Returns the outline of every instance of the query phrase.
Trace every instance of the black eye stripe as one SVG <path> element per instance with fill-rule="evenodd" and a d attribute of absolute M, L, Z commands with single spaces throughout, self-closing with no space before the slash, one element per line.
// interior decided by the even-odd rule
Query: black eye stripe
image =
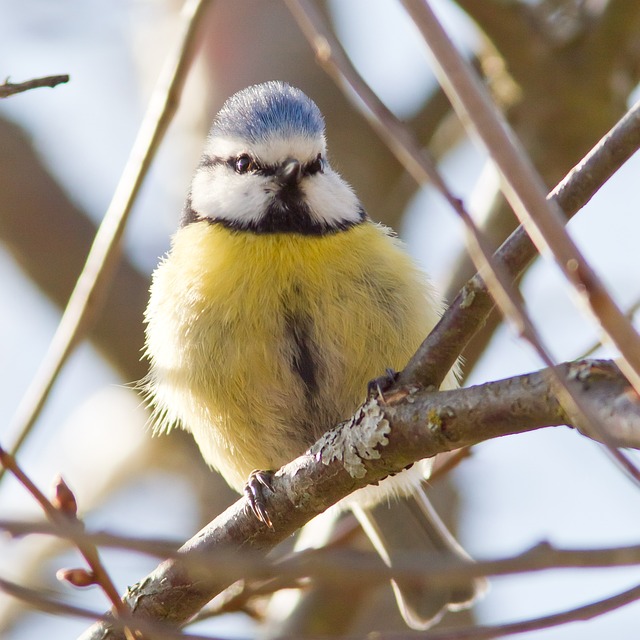
<path fill-rule="evenodd" d="M 238 173 L 256 174 L 264 176 L 271 176 L 276 175 L 279 165 L 264 164 L 247 154 L 241 154 L 237 156 L 226 158 L 211 156 L 206 156 L 202 158 L 199 166 L 203 168 L 207 168 L 225 164 Z M 306 176 L 310 176 L 319 173 L 323 173 L 324 165 L 324 159 L 320 153 L 315 159 L 304 164 L 302 168 L 302 173 Z M 240 172 L 238 168 L 238 162 L 245 162 L 244 157 L 250 162 L 250 168 Z"/>
<path fill-rule="evenodd" d="M 319 155 L 312 161 L 306 164 L 303 168 L 303 173 L 306 175 L 313 175 L 317 173 L 323 173 L 324 161 L 321 154 L 317 154 Z"/>

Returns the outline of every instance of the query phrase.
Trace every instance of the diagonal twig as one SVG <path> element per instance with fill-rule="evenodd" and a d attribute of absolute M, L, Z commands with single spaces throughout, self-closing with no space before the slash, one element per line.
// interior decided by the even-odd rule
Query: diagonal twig
<path fill-rule="evenodd" d="M 31 384 L 23 397 L 14 417 L 10 433 L 16 434 L 11 451 L 15 454 L 28 436 L 45 402 L 62 367 L 83 336 L 99 308 L 119 260 L 121 238 L 131 209 L 140 187 L 167 127 L 176 109 L 194 50 L 196 32 L 205 10 L 210 4 L 210 0 L 186 0 L 183 8 L 179 35 L 176 43 L 168 55 L 151 97 L 150 102 L 117 188 L 95 238 L 89 254 L 46 354 Z"/>
<path fill-rule="evenodd" d="M 546 199 L 544 185 L 517 142 L 504 118 L 494 106 L 486 91 L 452 43 L 426 0 L 402 0 L 404 6 L 422 33 L 435 61 L 440 81 L 464 125 L 478 135 L 487 147 L 503 178 L 505 195 L 520 221 L 541 253 L 553 256 L 560 269 L 600 326 L 606 340 L 615 346 L 621 355 L 621 368 L 636 390 L 640 394 L 640 339 L 632 325 L 615 303 L 606 288 L 566 232 L 561 209 Z"/>
<path fill-rule="evenodd" d="M 308 452 L 285 466 L 273 476 L 273 492 L 265 497 L 274 528 L 267 528 L 249 513 L 244 499 L 240 499 L 188 541 L 175 556 L 160 564 L 154 571 L 128 590 L 125 599 L 139 615 L 176 624 L 187 621 L 218 593 L 243 575 L 241 570 L 233 581 L 228 575 L 222 576 L 215 562 L 196 562 L 202 555 L 216 552 L 241 560 L 251 554 L 264 554 L 320 513 L 357 489 L 404 468 L 413 461 L 504 435 L 527 432 L 545 425 L 563 425 L 568 421 L 553 392 L 553 379 L 549 369 L 471 388 L 434 392 L 423 390 L 388 398 L 387 403 L 379 406 L 373 398 L 350 420 L 328 433 Z M 604 420 L 626 424 L 621 437 L 640 433 L 638 406 L 631 401 L 624 403 L 629 384 L 612 362 L 598 361 L 559 365 L 558 371 L 590 402 Z M 361 443 L 367 442 L 365 415 L 375 421 L 388 421 L 389 435 L 387 444 L 377 450 L 378 458 L 361 457 L 363 475 L 351 473 L 340 455 L 351 450 L 347 443 L 342 448 L 334 443 L 345 437 Z M 123 638 L 107 621 L 98 623 L 88 630 L 83 640 Z M 376 406 L 383 412 L 375 417 Z M 519 421 L 512 420 L 515 412 Z"/>
<path fill-rule="evenodd" d="M 610 597 L 572 609 L 563 612 L 516 622 L 490 626 L 478 625 L 453 629 L 433 630 L 422 635 L 423 640 L 488 640 L 546 629 L 578 621 L 587 621 L 638 601 L 640 597 L 640 584 Z M 392 636 L 379 633 L 381 640 L 391 640 Z M 400 640 L 396 634 L 395 640 Z"/>
<path fill-rule="evenodd" d="M 67 504 L 61 507 L 55 505 L 46 497 L 18 464 L 13 456 L 0 447 L 0 465 L 5 469 L 11 472 L 20 483 L 34 498 L 38 502 L 51 524 L 68 534 L 73 540 L 76 546 L 86 561 L 92 572 L 92 581 L 100 586 L 112 605 L 113 611 L 117 618 L 129 618 L 130 614 L 128 607 L 121 599 L 113 581 L 101 560 L 97 547 L 82 536 L 83 524 L 75 515 L 75 499 L 71 496 L 74 506 L 71 513 Z M 124 625 L 123 630 L 127 640 L 133 640 L 134 636 L 130 628 Z"/>
<path fill-rule="evenodd" d="M 69 82 L 71 76 L 64 74 L 66 75 L 57 75 L 38 78 L 33 79 L 19 83 L 11 83 L 8 78 L 4 84 L 0 85 L 0 98 L 5 98 L 20 93 L 36 88 L 46 87 L 53 88 L 60 84 Z"/>
<path fill-rule="evenodd" d="M 445 311 L 440 321 L 422 344 L 401 375 L 406 380 L 417 379 L 424 385 L 439 385 L 460 352 L 475 334 L 495 306 L 485 283 L 477 273 L 465 285 Z M 598 190 L 640 147 L 640 102 L 638 102 L 620 120 L 563 179 L 547 197 L 561 207 L 567 218 L 573 217 L 595 194 Z M 496 252 L 496 260 L 503 265 L 513 278 L 520 276 L 537 255 L 535 247 L 522 226 L 515 230 Z"/>
<path fill-rule="evenodd" d="M 421 183 L 430 181 L 443 196 L 465 224 L 467 231 L 467 244 L 470 255 L 476 267 L 482 274 L 483 283 L 502 313 L 534 348 L 548 367 L 553 368 L 554 363 L 537 330 L 531 321 L 518 294 L 514 290 L 510 277 L 503 265 L 493 258 L 483 234 L 477 227 L 459 199 L 453 195 L 427 154 L 422 150 L 406 127 L 386 108 L 349 62 L 340 45 L 327 28 L 319 13 L 308 0 L 286 0 L 287 4 L 313 47 L 319 60 L 329 72 L 341 85 L 346 82 L 367 107 L 365 114 L 373 126 L 412 175 Z M 610 454 L 631 479 L 640 485 L 640 471 L 630 459 L 616 447 L 613 438 L 609 438 L 578 396 L 574 395 L 561 376 L 557 376 L 558 390 L 565 402 L 590 432 L 597 434 L 607 448 Z M 449 357 L 457 358 L 464 345 L 449 343 Z M 416 381 L 409 378 L 405 369 L 399 380 L 400 385 Z M 442 379 L 429 383 L 439 385 Z M 449 369 L 443 369 L 443 377 Z"/>

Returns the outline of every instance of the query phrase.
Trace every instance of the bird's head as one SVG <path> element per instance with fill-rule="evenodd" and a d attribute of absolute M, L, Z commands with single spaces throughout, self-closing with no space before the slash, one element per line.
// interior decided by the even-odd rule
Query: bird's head
<path fill-rule="evenodd" d="M 209 135 L 201 162 L 195 175 L 183 216 L 183 224 L 201 220 L 220 223 L 230 228 L 264 233 L 289 232 L 308 234 L 320 234 L 346 228 L 363 220 L 366 215 L 352 190 L 327 163 L 323 117 L 315 103 L 301 91 L 281 82 L 268 82 L 244 89 L 227 100 L 215 119 Z"/>

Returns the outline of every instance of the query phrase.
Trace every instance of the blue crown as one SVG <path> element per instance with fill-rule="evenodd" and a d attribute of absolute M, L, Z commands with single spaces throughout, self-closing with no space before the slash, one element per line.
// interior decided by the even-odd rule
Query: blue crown
<path fill-rule="evenodd" d="M 300 136 L 312 138 L 322 137 L 324 130 L 324 119 L 316 104 L 300 90 L 280 81 L 271 81 L 262 84 L 251 86 L 233 95 L 226 101 L 216 117 L 211 130 L 211 136 L 237 137 L 253 143 L 265 142 L 275 136 Z"/>

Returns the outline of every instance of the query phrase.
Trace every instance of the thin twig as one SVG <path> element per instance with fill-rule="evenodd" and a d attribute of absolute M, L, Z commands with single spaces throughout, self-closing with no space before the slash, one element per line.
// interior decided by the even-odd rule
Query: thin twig
<path fill-rule="evenodd" d="M 210 4 L 209 0 L 186 0 L 182 12 L 179 35 L 176 44 L 167 57 L 124 170 L 109 207 L 99 228 L 87 259 L 46 354 L 14 417 L 10 433 L 16 434 L 12 450 L 15 455 L 29 434 L 46 401 L 60 370 L 85 333 L 100 306 L 119 260 L 121 239 L 129 214 L 143 180 L 177 106 L 195 48 L 197 28 L 201 22 L 204 11 Z"/>
<path fill-rule="evenodd" d="M 425 640 L 487 640 L 554 627 L 573 622 L 590 620 L 637 601 L 640 597 L 640 584 L 630 589 L 605 599 L 560 613 L 502 625 L 461 627 L 453 629 L 445 629 L 426 632 L 420 636 Z M 100 619 L 101 615 L 77 606 L 51 599 L 36 591 L 0 578 L 0 590 L 22 601 L 39 610 L 55 614 L 63 614 L 88 619 Z M 168 626 L 155 624 L 145 621 L 145 631 L 149 636 L 163 640 L 216 640 L 213 636 L 196 635 L 173 630 Z M 383 640 L 399 640 L 408 636 L 406 634 L 377 632 L 376 636 Z M 360 640 L 360 636 L 348 637 L 343 640 Z"/>
<path fill-rule="evenodd" d="M 96 546 L 124 550 L 148 555 L 159 558 L 164 558 L 176 555 L 178 549 L 182 542 L 176 541 L 157 539 L 139 538 L 102 531 L 91 532 L 84 530 L 79 531 L 76 526 L 60 526 L 66 523 L 55 525 L 45 521 L 29 521 L 0 519 L 0 531 L 4 531 L 14 537 L 21 537 L 35 534 L 56 536 L 56 537 L 73 541 L 79 538 Z"/>
<path fill-rule="evenodd" d="M 589 347 L 584 350 L 576 359 L 584 359 L 590 357 L 596 350 L 602 346 L 602 341 L 596 341 Z M 633 320 L 633 318 L 640 308 L 640 300 L 637 300 L 626 312 L 626 316 L 631 320 Z"/>
<path fill-rule="evenodd" d="M 233 578 L 221 575 L 215 562 L 192 562 L 206 554 L 217 552 L 227 557 L 236 557 L 240 568 L 251 553 L 265 554 L 317 515 L 355 490 L 405 468 L 411 462 L 501 436 L 530 431 L 542 426 L 567 424 L 567 418 L 552 391 L 553 380 L 549 369 L 536 373 L 468 388 L 445 391 L 418 390 L 399 394 L 383 406 L 372 399 L 350 420 L 328 433 L 308 452 L 280 469 L 273 477 L 273 491 L 266 495 L 266 507 L 272 516 L 273 528 L 265 527 L 246 510 L 246 500 L 240 499 L 183 545 L 177 557 L 165 561 L 128 591 L 125 600 L 135 604 L 136 614 L 177 624 L 187 621 L 218 593 L 245 574 L 241 571 Z M 640 431 L 640 415 L 637 404 L 623 402 L 631 387 L 613 363 L 604 361 L 563 364 L 557 368 L 606 420 L 628 422 L 627 435 L 637 438 Z M 363 473 L 350 473 L 340 455 L 345 453 L 340 446 L 334 452 L 331 447 L 348 433 L 349 440 L 366 442 L 362 417 L 374 415 L 378 411 L 389 431 L 388 444 L 376 449 L 379 459 L 360 458 Z M 122 638 L 106 622 L 95 625 L 82 640 Z M 512 420 L 517 411 L 518 421 Z"/>
<path fill-rule="evenodd" d="M 621 356 L 621 368 L 636 390 L 640 394 L 640 339 L 632 325 L 617 306 L 603 284 L 584 258 L 565 230 L 561 210 L 546 199 L 543 182 L 520 147 L 506 121 L 493 104 L 487 92 L 452 43 L 426 0 L 402 0 L 404 6 L 421 32 L 435 60 L 440 81 L 464 125 L 477 133 L 486 145 L 504 180 L 504 193 L 520 221 L 541 253 L 553 256 L 560 269 L 599 324 L 607 341 L 616 346 Z"/>
<path fill-rule="evenodd" d="M 102 619 L 103 613 L 93 611 L 64 602 L 53 599 L 44 595 L 42 591 L 29 588 L 11 581 L 4 578 L 0 578 L 0 591 L 24 602 L 35 609 L 46 612 L 59 615 L 63 614 L 66 615 L 89 619 Z"/>
<path fill-rule="evenodd" d="M 591 620 L 602 615 L 636 602 L 640 599 L 640 584 L 630 589 L 607 598 L 563 612 L 517 622 L 491 626 L 475 626 L 430 631 L 422 634 L 422 640 L 489 640 L 524 633 L 546 629 L 574 622 Z M 407 637 L 399 634 L 375 634 L 383 640 L 398 640 L 402 637 Z"/>
<path fill-rule="evenodd" d="M 480 276 L 476 274 L 469 280 L 444 312 L 443 316 L 412 358 L 401 374 L 401 381 L 416 380 L 424 386 L 440 384 L 462 350 L 476 333 L 495 306 L 487 287 Z M 565 177 L 547 196 L 561 207 L 568 219 L 574 216 L 633 154 L 640 146 L 640 103 L 636 103 L 616 124 Z M 521 275 L 537 255 L 536 249 L 521 225 L 511 235 L 496 252 L 496 258 L 514 279 Z"/>
<path fill-rule="evenodd" d="M 450 629 L 439 629 L 423 633 L 420 637 L 424 640 L 490 640 L 498 638 L 551 628 L 579 621 L 587 621 L 638 601 L 640 597 L 640 584 L 630 589 L 607 598 L 562 612 L 516 622 L 496 625 L 475 625 Z M 390 632 L 392 633 L 376 632 L 376 637 L 382 640 L 397 640 L 414 638 L 416 636 L 405 633 Z M 230 598 L 229 607 L 220 606 L 220 614 L 233 609 L 232 605 L 237 604 Z M 343 640 L 355 640 L 356 637 L 343 636 Z M 239 602 L 243 602 L 239 594 Z"/>
<path fill-rule="evenodd" d="M 316 52 L 318 58 L 332 76 L 351 87 L 368 109 L 364 114 L 400 160 L 420 183 L 430 181 L 445 198 L 464 223 L 467 230 L 467 244 L 469 253 L 489 292 L 504 316 L 535 349 L 545 364 L 552 369 L 554 363 L 549 351 L 527 313 L 524 305 L 512 286 L 511 279 L 503 264 L 492 256 L 486 239 L 464 207 L 460 199 L 454 196 L 426 152 L 421 149 L 410 132 L 382 103 L 349 62 L 340 45 L 327 28 L 319 13 L 308 0 L 287 0 L 287 4 Z M 577 414 L 585 428 L 597 434 L 607 447 L 611 455 L 632 480 L 640 485 L 640 471 L 626 455 L 615 447 L 613 439 L 609 438 L 578 397 L 573 395 L 561 376 L 557 376 L 557 382 L 561 395 L 573 414 Z M 406 384 L 407 376 L 400 376 L 399 384 Z M 458 355 L 463 345 L 458 345 Z"/>
<path fill-rule="evenodd" d="M 501 576 L 561 569 L 588 569 L 636 566 L 640 565 L 640 545 L 590 549 L 573 549 L 557 548 L 543 542 L 520 554 L 504 558 L 466 562 L 454 557 L 417 557 L 412 551 L 399 555 L 393 571 L 386 567 L 374 552 L 359 552 L 344 546 L 344 539 L 318 549 L 308 549 L 292 552 L 281 558 L 272 559 L 249 549 L 240 556 L 233 553 L 226 554 L 223 549 L 204 550 L 188 558 L 174 549 L 168 550 L 166 557 L 180 558 L 197 570 L 199 564 L 206 563 L 220 580 L 243 578 L 264 581 L 281 578 L 288 583 L 309 577 L 328 583 L 353 584 L 387 582 L 391 576 L 424 581 L 426 575 L 434 585 L 451 585 L 482 576 Z M 57 527 L 63 536 L 88 544 L 94 545 L 101 541 L 107 547 L 147 552 L 142 543 L 146 542 L 149 548 L 156 549 L 161 542 L 152 540 L 145 541 L 135 540 L 131 547 L 127 538 L 101 533 L 94 534 L 79 531 L 73 536 L 67 536 L 64 526 L 46 528 L 40 523 L 6 523 L 5 530 L 17 530 L 23 533 L 56 533 Z"/>
<path fill-rule="evenodd" d="M 8 78 L 4 84 L 0 85 L 0 99 L 4 98 L 23 92 L 36 88 L 47 87 L 53 88 L 60 84 L 69 82 L 71 76 L 64 74 L 66 75 L 60 75 L 50 76 L 33 79 L 20 83 L 11 83 Z"/>
<path fill-rule="evenodd" d="M 100 586 L 113 606 L 113 611 L 117 618 L 128 618 L 130 614 L 129 608 L 121 599 L 113 581 L 101 560 L 97 548 L 81 536 L 84 526 L 80 520 L 56 507 L 39 489 L 21 468 L 13 456 L 0 447 L 0 463 L 3 468 L 11 472 L 40 505 L 49 521 L 66 533 L 67 536 L 72 537 L 75 544 L 91 569 L 93 581 Z M 133 634 L 128 627 L 124 627 L 124 632 L 127 638 L 133 639 Z M 76 529 L 78 535 L 70 534 L 71 529 Z"/>
<path fill-rule="evenodd" d="M 0 577 L 0 591 L 23 602 L 34 609 L 56 615 L 65 615 L 90 620 L 99 620 L 103 618 L 103 614 L 44 595 L 42 591 L 32 589 Z M 149 638 L 160 640 L 216 640 L 214 636 L 208 635 L 204 636 L 185 633 L 173 629 L 167 625 L 154 624 L 151 620 L 140 621 L 141 631 Z M 125 621 L 113 621 L 118 628 L 123 627 Z"/>
<path fill-rule="evenodd" d="M 401 0 L 422 34 L 438 66 L 441 85 L 449 97 L 463 124 L 480 135 L 503 177 L 503 191 L 520 221 L 539 250 L 552 255 L 569 281 L 587 303 L 609 341 L 619 348 L 622 370 L 640 395 L 640 338 L 566 232 L 561 209 L 545 196 L 545 189 L 541 179 L 516 141 L 507 123 L 472 70 L 454 46 L 426 0 Z M 515 324 L 521 335 L 531 344 L 547 366 L 553 368 L 553 360 L 520 300 L 509 295 L 502 280 L 502 271 L 483 271 L 482 275 L 493 298 L 505 317 Z M 640 486 L 640 470 L 628 456 L 618 449 L 578 396 L 573 394 L 562 378 L 557 376 L 558 391 L 571 414 L 579 416 L 582 423 L 602 440 L 611 456 L 636 484 Z M 483 247 L 474 246 L 477 234 L 472 234 L 469 254 L 480 271 L 494 265 L 477 259 Z M 468 229 L 474 226 L 472 221 L 464 219 Z"/>

